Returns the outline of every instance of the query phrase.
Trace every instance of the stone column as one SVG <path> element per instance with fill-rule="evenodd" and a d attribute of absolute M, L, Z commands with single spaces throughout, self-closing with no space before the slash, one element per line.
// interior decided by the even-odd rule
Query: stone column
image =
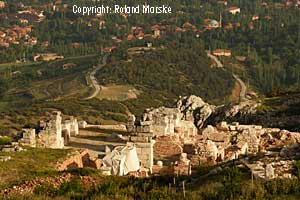
<path fill-rule="evenodd" d="M 151 170 L 149 171 L 152 172 L 153 160 L 154 159 L 153 152 L 153 147 L 155 143 L 155 140 L 151 140 L 148 142 L 134 142 L 135 147 L 136 145 L 137 154 L 142 166 Z"/>

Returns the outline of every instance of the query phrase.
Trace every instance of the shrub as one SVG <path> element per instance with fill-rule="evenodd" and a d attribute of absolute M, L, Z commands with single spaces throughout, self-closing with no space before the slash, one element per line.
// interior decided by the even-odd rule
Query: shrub
<path fill-rule="evenodd" d="M 40 195 L 44 195 L 53 197 L 57 195 L 58 193 L 57 189 L 54 188 L 53 185 L 49 184 L 44 184 L 36 186 L 34 190 L 34 194 Z"/>
<path fill-rule="evenodd" d="M 11 144 L 12 140 L 12 138 L 7 136 L 3 136 L 5 137 L 0 137 L 0 145 L 6 145 Z"/>
<path fill-rule="evenodd" d="M 84 191 L 84 189 L 80 180 L 78 177 L 73 178 L 70 182 L 64 182 L 60 187 L 58 190 L 58 195 L 64 195 L 68 193 L 73 193 L 71 194 L 78 193 L 83 193 Z"/>
<path fill-rule="evenodd" d="M 92 168 L 74 168 L 76 169 L 71 169 L 67 171 L 75 175 L 87 176 L 90 175 L 97 173 L 97 170 Z"/>

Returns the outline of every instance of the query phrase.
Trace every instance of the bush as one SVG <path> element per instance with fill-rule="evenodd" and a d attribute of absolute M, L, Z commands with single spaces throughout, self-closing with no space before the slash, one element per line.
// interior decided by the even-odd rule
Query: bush
<path fill-rule="evenodd" d="M 67 171 L 71 173 L 71 174 L 85 176 L 92 175 L 97 173 L 97 170 L 92 168 L 74 168 L 76 169 L 71 169 Z"/>
<path fill-rule="evenodd" d="M 80 180 L 78 177 L 73 178 L 70 182 L 66 182 L 61 185 L 61 186 L 58 190 L 58 195 L 64 195 L 68 193 L 73 193 L 71 194 L 79 193 L 83 193 L 84 191 L 84 189 Z"/>
<path fill-rule="evenodd" d="M 41 195 L 43 195 L 53 197 L 57 195 L 58 193 L 57 189 L 54 188 L 53 185 L 49 184 L 44 184 L 36 186 L 34 190 L 34 194 Z"/>
<path fill-rule="evenodd" d="M 3 136 L 5 137 L 0 137 L 0 145 L 6 145 L 11 144 L 12 140 L 12 138 L 7 136 Z"/>

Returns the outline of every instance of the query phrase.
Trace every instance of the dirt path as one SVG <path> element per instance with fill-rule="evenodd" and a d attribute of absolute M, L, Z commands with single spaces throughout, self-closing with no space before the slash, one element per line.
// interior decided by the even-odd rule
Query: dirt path
<path fill-rule="evenodd" d="M 224 67 L 220 60 L 215 56 L 208 51 L 207 52 L 207 56 L 213 60 L 217 65 L 218 68 L 223 68 Z"/>
<path fill-rule="evenodd" d="M 66 146 L 69 147 L 83 149 L 88 149 L 92 155 L 92 156 L 97 157 L 100 153 L 100 155 L 104 155 L 105 147 L 108 146 L 113 146 L 125 144 L 125 142 L 117 138 L 114 133 L 118 134 L 122 134 L 122 131 L 118 130 L 107 130 L 101 129 L 92 128 L 88 129 L 81 129 L 79 135 L 71 138 L 71 142 Z"/>
<path fill-rule="evenodd" d="M 237 80 L 241 87 L 240 93 L 239 97 L 240 95 L 240 101 L 244 101 L 246 98 L 246 94 L 247 88 L 244 82 L 235 74 L 233 74 L 233 77 Z"/>
<path fill-rule="evenodd" d="M 241 89 L 240 92 L 239 96 L 240 100 L 239 100 L 240 102 L 246 100 L 246 93 L 247 89 L 246 85 L 236 74 L 232 73 L 232 74 L 234 78 L 239 84 Z M 217 57 L 213 55 L 208 51 L 207 52 L 207 56 L 213 60 L 217 65 L 218 68 L 223 68 L 224 70 L 224 67 L 222 63 Z"/>
<path fill-rule="evenodd" d="M 108 54 L 104 55 L 102 63 L 103 64 L 98 65 L 90 74 L 88 77 L 89 77 L 91 83 L 95 90 L 91 95 L 84 99 L 86 99 L 86 100 L 94 98 L 98 95 L 101 89 L 101 86 L 99 85 L 97 80 L 95 76 L 98 70 L 99 70 L 104 66 L 108 63 L 107 62 Z"/>

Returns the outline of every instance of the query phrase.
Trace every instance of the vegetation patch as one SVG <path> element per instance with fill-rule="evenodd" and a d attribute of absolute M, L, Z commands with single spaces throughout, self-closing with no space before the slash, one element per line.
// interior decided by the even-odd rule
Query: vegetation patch
<path fill-rule="evenodd" d="M 140 93 L 140 91 L 136 89 L 132 86 L 128 85 L 108 85 L 104 86 L 101 86 L 101 90 L 98 96 L 98 98 L 102 100 L 103 99 L 118 101 L 122 101 L 130 99 L 136 99 Z"/>
<path fill-rule="evenodd" d="M 8 187 L 10 185 L 23 182 L 24 180 L 28 180 L 32 179 L 36 177 L 46 176 L 57 175 L 58 172 L 54 169 L 55 164 L 58 160 L 66 157 L 72 150 L 66 150 L 44 149 L 40 149 L 38 148 L 32 149 L 31 148 L 26 151 L 6 153 L 7 152 L 0 152 L 0 156 L 11 156 L 11 160 L 1 163 L 0 168 L 0 188 Z"/>

